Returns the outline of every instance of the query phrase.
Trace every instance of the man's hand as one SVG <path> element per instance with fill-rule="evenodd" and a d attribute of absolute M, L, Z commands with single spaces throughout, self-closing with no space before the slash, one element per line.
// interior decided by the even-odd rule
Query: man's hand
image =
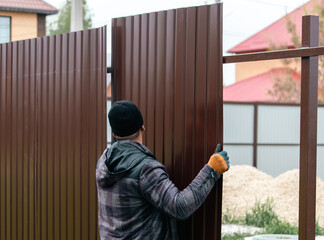
<path fill-rule="evenodd" d="M 221 146 L 222 145 L 218 144 L 214 154 L 211 156 L 208 162 L 208 166 L 209 164 L 213 169 L 221 174 L 222 174 L 228 170 L 230 166 L 229 159 L 229 158 L 226 151 L 219 151 L 221 150 Z"/>

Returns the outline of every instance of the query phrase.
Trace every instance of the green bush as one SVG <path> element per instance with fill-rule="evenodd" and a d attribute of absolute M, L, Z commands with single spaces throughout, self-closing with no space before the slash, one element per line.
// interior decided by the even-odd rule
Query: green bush
<path fill-rule="evenodd" d="M 294 235 L 298 234 L 298 227 L 291 224 L 285 221 L 279 220 L 279 218 L 275 212 L 274 211 L 274 207 L 273 200 L 271 199 L 267 199 L 265 203 L 262 204 L 258 201 L 254 207 L 252 208 L 251 212 L 246 213 L 246 224 L 258 227 L 265 229 L 265 233 L 272 234 L 289 234 Z"/>
<path fill-rule="evenodd" d="M 315 226 L 315 235 L 324 235 L 324 228 L 319 226 L 318 221 L 316 221 Z"/>
<path fill-rule="evenodd" d="M 238 217 L 237 217 L 229 212 L 227 209 L 223 214 L 222 217 L 222 223 L 225 224 L 233 224 L 244 225 L 245 223 L 245 219 L 241 217 L 242 218 Z"/>
<path fill-rule="evenodd" d="M 246 225 L 257 226 L 255 227 L 265 228 L 266 226 L 274 224 L 279 221 L 277 216 L 273 209 L 273 200 L 269 199 L 268 198 L 264 204 L 261 204 L 258 200 L 255 205 L 252 209 L 251 212 L 247 212 L 245 217 Z"/>
<path fill-rule="evenodd" d="M 278 221 L 274 221 L 273 223 L 266 226 L 265 227 L 265 232 L 269 234 L 285 234 L 294 235 L 298 235 L 298 227 L 290 224 L 288 222 L 277 220 Z"/>
<path fill-rule="evenodd" d="M 223 224 L 236 224 L 253 226 L 265 229 L 261 234 L 283 234 L 298 235 L 298 227 L 289 223 L 285 221 L 280 220 L 276 213 L 274 211 L 274 205 L 272 199 L 267 199 L 265 203 L 261 204 L 258 200 L 255 205 L 251 210 L 252 211 L 247 212 L 245 218 L 236 218 L 233 214 L 229 214 L 229 211 L 226 211 L 223 215 Z M 238 234 L 236 233 L 230 236 L 223 236 L 222 239 L 225 240 L 232 240 L 245 239 L 243 238 L 252 235 L 247 234 Z M 315 227 L 315 235 L 324 235 L 324 228 L 319 226 L 318 222 L 316 222 Z"/>

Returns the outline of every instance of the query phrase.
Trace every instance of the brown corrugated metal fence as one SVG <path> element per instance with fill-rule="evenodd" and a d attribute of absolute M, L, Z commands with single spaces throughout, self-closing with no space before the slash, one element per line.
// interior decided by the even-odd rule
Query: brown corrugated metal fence
<path fill-rule="evenodd" d="M 113 100 L 128 99 L 134 101 L 142 111 L 146 128 L 145 143 L 152 152 L 156 155 L 157 159 L 165 164 L 172 179 L 178 188 L 182 189 L 188 185 L 207 161 L 218 143 L 222 143 L 223 138 L 222 65 L 222 4 L 211 5 L 166 11 L 114 19 L 112 25 L 112 38 Z M 179 224 L 181 239 L 220 239 L 221 199 L 221 180 L 213 191 L 200 209 L 188 220 Z"/>
<path fill-rule="evenodd" d="M 95 168 L 96 162 L 106 145 L 106 27 L 86 31 L 27 40 L 0 45 L 0 55 L 1 59 L 0 70 L 0 172 L 0 239 L 48 239 L 97 239 L 97 198 L 95 182 Z"/>

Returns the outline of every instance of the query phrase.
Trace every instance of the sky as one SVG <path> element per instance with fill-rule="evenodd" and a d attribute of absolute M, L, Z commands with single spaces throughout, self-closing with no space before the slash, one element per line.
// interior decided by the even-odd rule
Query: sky
<path fill-rule="evenodd" d="M 307 2 L 309 0 L 222 0 L 223 4 L 223 43 L 224 55 L 229 55 L 226 51 L 230 49 L 276 21 L 285 15 Z M 107 25 L 107 32 L 110 32 L 111 18 L 120 17 L 133 15 L 176 8 L 202 5 L 215 3 L 216 0 L 131 0 L 87 0 L 87 4 L 92 15 L 93 27 L 99 27 Z M 235 64 L 224 64 L 224 86 L 234 83 L 235 79 Z M 65 0 L 44 0 L 59 10 L 64 4 Z M 49 22 L 54 20 L 58 15 L 54 15 L 47 18 Z M 110 50 L 110 42 L 108 42 L 107 50 Z"/>

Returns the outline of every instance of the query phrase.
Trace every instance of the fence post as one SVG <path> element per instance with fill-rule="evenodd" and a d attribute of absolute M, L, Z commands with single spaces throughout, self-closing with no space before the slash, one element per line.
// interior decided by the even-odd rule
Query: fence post
<path fill-rule="evenodd" d="M 316 198 L 316 161 L 317 139 L 317 113 L 318 91 L 318 56 L 314 56 L 312 57 L 302 57 L 301 66 L 301 113 L 300 146 L 300 171 L 299 194 L 299 239 L 304 240 L 315 239 L 315 220 Z M 319 40 L 319 20 L 318 16 L 304 16 L 302 20 L 302 47 L 314 47 L 318 46 Z"/>
<path fill-rule="evenodd" d="M 216 93 L 217 97 L 216 106 L 217 114 L 216 112 L 217 119 L 216 124 L 217 122 L 216 130 L 218 131 L 216 141 L 218 143 L 223 143 L 223 65 L 222 61 L 217 60 L 222 59 L 223 49 L 223 42 L 222 38 L 223 34 L 223 3 L 219 3 L 213 6 L 217 9 L 217 13 L 215 18 L 216 26 L 214 26 L 217 30 L 218 35 L 216 44 L 218 49 L 217 54 L 221 54 L 216 57 L 217 61 L 216 68 L 217 74 L 216 81 L 218 92 Z M 216 211 L 215 215 L 216 225 L 214 233 L 214 239 L 221 239 L 222 214 L 222 207 L 223 185 L 223 178 L 221 177 L 216 183 L 216 201 L 215 203 L 216 207 Z"/>
<path fill-rule="evenodd" d="M 256 103 L 253 104 L 254 108 L 254 118 L 253 141 L 253 166 L 257 168 L 257 149 L 258 145 L 257 141 L 258 129 L 258 104 Z"/>

